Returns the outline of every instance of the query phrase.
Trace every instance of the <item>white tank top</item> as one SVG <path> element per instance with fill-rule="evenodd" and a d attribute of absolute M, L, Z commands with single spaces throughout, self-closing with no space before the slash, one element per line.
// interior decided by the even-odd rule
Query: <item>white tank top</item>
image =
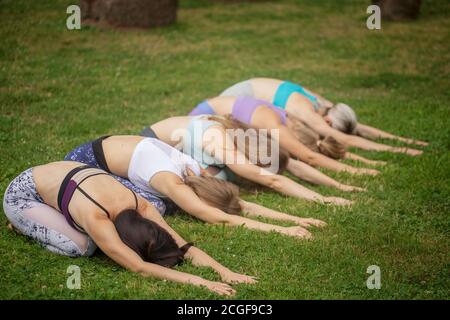
<path fill-rule="evenodd" d="M 179 151 L 165 143 L 157 139 L 151 138 L 146 138 L 137 144 L 132 156 L 128 170 L 128 177 L 131 182 L 140 188 L 153 194 L 160 197 L 166 197 L 162 194 L 150 187 L 150 182 L 153 176 L 160 172 L 171 172 L 184 180 L 187 168 L 190 168 L 196 175 L 200 175 L 200 168 L 198 163 L 189 156 Z"/>

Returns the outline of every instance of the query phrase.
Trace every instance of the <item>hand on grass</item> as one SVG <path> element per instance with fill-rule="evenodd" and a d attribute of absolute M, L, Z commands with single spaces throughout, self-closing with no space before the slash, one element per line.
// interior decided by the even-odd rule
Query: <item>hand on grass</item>
<path fill-rule="evenodd" d="M 323 227 L 327 225 L 325 222 L 317 219 L 309 218 L 297 218 L 296 220 L 295 218 L 295 223 L 299 224 L 298 225 L 306 228 L 312 226 L 319 227 Z"/>
<path fill-rule="evenodd" d="M 312 234 L 309 231 L 302 227 L 296 226 L 294 227 L 282 227 L 282 228 L 279 232 L 282 234 L 290 236 L 297 237 L 303 239 L 308 239 L 312 238 Z"/>
<path fill-rule="evenodd" d="M 216 282 L 210 281 L 203 279 L 202 283 L 199 285 L 204 286 L 209 290 L 217 294 L 227 296 L 231 296 L 235 294 L 236 290 L 231 287 L 231 286 L 225 283 L 220 282 Z"/>
<path fill-rule="evenodd" d="M 375 169 L 359 168 L 358 168 L 352 173 L 361 174 L 365 174 L 374 176 L 380 174 L 380 171 L 379 171 Z"/>
<path fill-rule="evenodd" d="M 411 139 L 407 139 L 403 140 L 403 141 L 410 144 L 413 144 L 421 146 L 428 146 L 429 144 L 429 143 L 424 141 Z"/>
<path fill-rule="evenodd" d="M 323 200 L 325 203 L 337 205 L 343 205 L 341 206 L 348 205 L 346 206 L 354 204 L 353 203 L 353 201 L 338 197 L 325 197 Z"/>
<path fill-rule="evenodd" d="M 364 188 L 348 185 L 342 184 L 340 184 L 338 188 L 339 189 L 346 192 L 351 192 L 355 191 L 362 192 L 366 192 L 367 190 L 368 189 Z"/>
<path fill-rule="evenodd" d="M 413 143 L 420 146 L 428 146 L 429 144 L 429 143 L 424 141 L 418 140 L 414 140 Z"/>
<path fill-rule="evenodd" d="M 374 160 L 369 160 L 365 162 L 370 165 L 374 165 L 383 166 L 387 164 L 387 162 L 386 161 Z"/>
<path fill-rule="evenodd" d="M 250 284 L 255 284 L 257 281 L 255 277 L 245 275 L 237 273 L 230 271 L 228 271 L 221 275 L 222 281 L 231 284 L 243 283 Z"/>
<path fill-rule="evenodd" d="M 423 152 L 423 151 L 415 149 L 407 148 L 406 150 L 406 154 L 413 156 L 421 155 Z"/>

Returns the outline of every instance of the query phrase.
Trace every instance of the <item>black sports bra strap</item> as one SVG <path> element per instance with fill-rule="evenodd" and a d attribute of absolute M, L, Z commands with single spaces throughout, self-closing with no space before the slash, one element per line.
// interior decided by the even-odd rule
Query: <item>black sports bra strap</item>
<path fill-rule="evenodd" d="M 134 197 L 135 201 L 135 209 L 137 212 L 138 206 L 138 200 L 136 195 L 134 191 L 130 189 L 130 190 Z"/>
<path fill-rule="evenodd" d="M 76 188 L 86 197 L 92 202 L 100 208 L 107 214 L 108 218 L 110 218 L 110 215 L 108 211 L 100 204 L 95 200 L 88 194 L 78 185 Z"/>
<path fill-rule="evenodd" d="M 110 173 L 112 173 L 111 172 L 107 164 L 106 159 L 103 148 L 103 141 L 108 138 L 112 136 L 110 135 L 106 135 L 108 136 L 103 136 L 97 139 L 92 142 L 92 147 L 95 159 L 97 162 L 100 168 Z"/>
<path fill-rule="evenodd" d="M 108 176 L 110 175 L 106 172 L 97 172 L 99 173 L 95 173 L 87 176 L 77 183 L 79 185 L 85 181 L 86 180 L 94 176 L 103 175 L 108 175 Z M 97 170 L 102 170 L 100 169 L 99 169 Z M 97 169 L 96 167 L 95 169 Z"/>

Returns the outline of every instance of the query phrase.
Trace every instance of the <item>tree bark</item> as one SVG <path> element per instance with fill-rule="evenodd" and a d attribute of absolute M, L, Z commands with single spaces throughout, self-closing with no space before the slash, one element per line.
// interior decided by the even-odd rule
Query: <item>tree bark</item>
<path fill-rule="evenodd" d="M 421 0 L 372 0 L 372 3 L 379 6 L 381 10 L 381 15 L 384 20 L 396 21 L 409 20 L 413 20 L 418 18 L 420 12 Z"/>
<path fill-rule="evenodd" d="M 215 2 L 230 3 L 247 2 L 259 2 L 270 1 L 268 0 L 211 0 L 209 1 Z"/>
<path fill-rule="evenodd" d="M 104 25 L 108 25 L 118 27 L 143 28 L 147 28 L 168 25 L 176 22 L 178 4 L 178 0 L 80 0 L 80 7 L 82 14 L 82 22 L 95 22 Z"/>

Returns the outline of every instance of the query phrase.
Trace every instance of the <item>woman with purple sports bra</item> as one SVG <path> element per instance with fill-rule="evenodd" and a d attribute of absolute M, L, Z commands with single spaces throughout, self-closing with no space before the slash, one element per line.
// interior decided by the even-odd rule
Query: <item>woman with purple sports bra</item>
<path fill-rule="evenodd" d="M 219 96 L 245 96 L 272 102 L 276 107 L 287 111 L 302 121 L 318 134 L 324 137 L 328 136 L 332 137 L 341 143 L 347 146 L 360 148 L 365 150 L 384 151 L 396 153 L 406 153 L 413 156 L 420 155 L 423 151 L 411 148 L 395 147 L 367 140 L 381 138 L 398 140 L 406 143 L 424 146 L 429 145 L 426 142 L 397 136 L 381 130 L 365 125 L 358 123 L 356 115 L 352 108 L 345 104 L 341 103 L 335 104 L 321 96 L 297 84 L 291 82 L 268 78 L 253 78 L 236 84 L 223 91 Z"/>
<path fill-rule="evenodd" d="M 348 159 L 355 160 L 372 165 L 382 165 L 386 162 L 370 160 L 347 151 L 344 145 L 338 142 L 333 138 L 329 136 L 323 139 L 300 120 L 285 110 L 277 107 L 271 103 L 264 100 L 256 99 L 249 96 L 220 96 L 204 101 L 191 111 L 190 115 L 210 114 L 211 115 L 217 114 L 222 115 L 230 114 L 236 119 L 248 125 L 258 128 L 267 128 L 268 123 L 273 123 L 278 118 L 283 126 L 287 127 L 295 137 L 298 140 L 312 151 L 317 153 L 321 153 L 333 159 Z M 272 114 L 267 113 L 268 118 L 256 117 L 259 122 L 255 123 L 256 120 L 252 117 L 255 112 L 258 112 L 259 107 L 273 110 Z M 364 172 L 364 168 L 359 173 L 375 174 L 375 171 Z M 291 154 L 295 154 L 294 150 Z"/>
<path fill-rule="evenodd" d="M 355 187 L 343 185 L 323 174 L 309 165 L 319 166 L 338 171 L 348 171 L 352 173 L 378 174 L 378 171 L 370 169 L 357 168 L 344 164 L 309 149 L 317 146 L 317 142 L 314 138 L 308 149 L 299 137 L 305 137 L 305 128 L 302 128 L 301 122 L 284 111 L 275 107 L 271 103 L 245 96 L 242 97 L 216 97 L 203 102 L 192 111 L 189 115 L 195 115 L 204 112 L 211 114 L 225 115 L 231 114 L 233 118 L 257 129 L 276 129 L 279 133 L 279 139 L 281 147 L 287 150 L 293 158 L 299 159 L 300 161 L 291 158 L 288 163 L 287 170 L 300 178 L 318 184 L 332 186 L 345 191 L 362 191 L 363 189 Z M 332 142 L 319 142 L 321 146 L 326 144 L 330 146 L 328 150 L 319 149 L 335 158 L 334 154 L 338 154 L 340 148 L 339 144 L 335 142 L 336 147 L 333 148 Z M 344 149 L 341 153 L 346 153 Z"/>
<path fill-rule="evenodd" d="M 211 267 L 220 275 L 223 282 L 230 283 L 255 283 L 255 278 L 233 272 L 219 263 L 202 251 L 184 240 L 167 224 L 153 205 L 123 185 L 103 170 L 72 161 L 62 161 L 34 167 L 23 172 L 11 182 L 5 193 L 3 207 L 8 220 L 17 231 L 33 239 L 49 251 L 59 254 L 74 257 L 91 256 L 98 246 L 104 253 L 120 265 L 131 271 L 165 280 L 205 287 L 213 292 L 223 295 L 232 295 L 236 291 L 226 283 L 209 281 L 198 276 L 170 269 L 188 257 L 194 265 Z"/>

